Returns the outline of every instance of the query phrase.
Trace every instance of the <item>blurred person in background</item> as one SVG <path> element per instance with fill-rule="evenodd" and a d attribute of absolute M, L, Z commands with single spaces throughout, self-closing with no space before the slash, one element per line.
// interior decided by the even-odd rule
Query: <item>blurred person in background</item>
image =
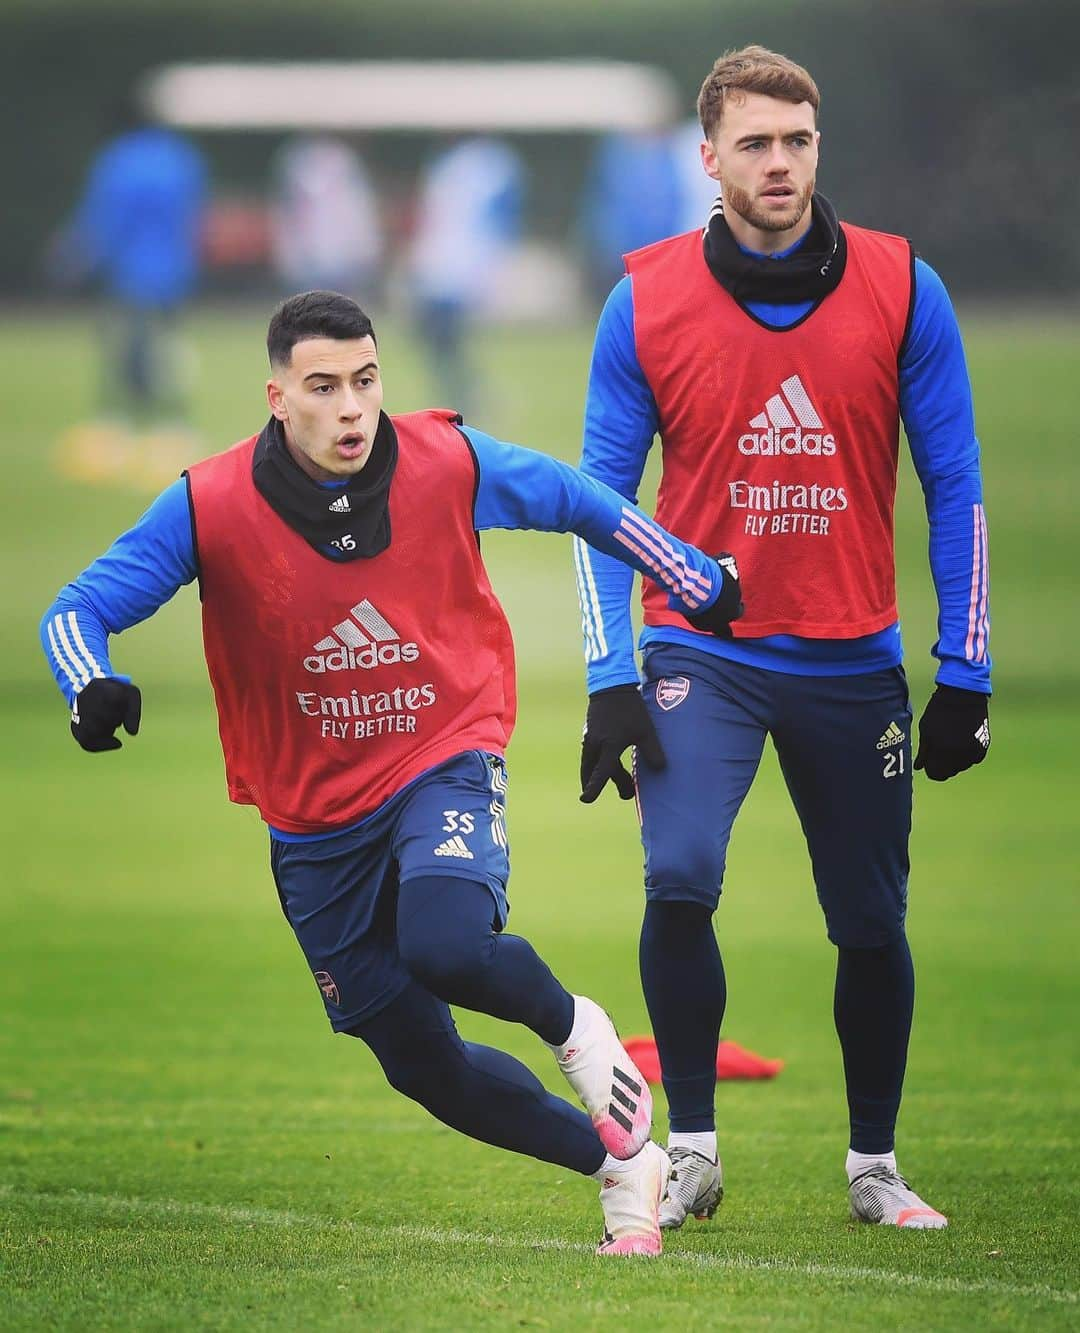
<path fill-rule="evenodd" d="M 677 233 L 682 214 L 679 197 L 680 182 L 669 130 L 610 132 L 599 140 L 592 155 L 582 205 L 580 228 L 584 243 L 587 271 L 591 289 L 602 302 L 623 271 L 623 254 Z"/>
<path fill-rule="evenodd" d="M 285 143 L 274 159 L 271 227 L 273 261 L 278 280 L 286 290 L 327 289 L 358 294 L 370 305 L 380 295 L 384 240 L 375 188 L 363 159 L 346 142 L 329 136 L 293 138 Z"/>
<path fill-rule="evenodd" d="M 62 282 L 93 281 L 110 304 L 105 329 L 100 424 L 77 428 L 62 442 L 59 465 L 78 476 L 94 480 L 121 472 L 159 484 L 200 451 L 186 430 L 188 371 L 177 328 L 178 313 L 195 292 L 199 275 L 201 232 L 207 200 L 207 173 L 202 154 L 188 138 L 149 121 L 130 97 L 118 109 L 119 132 L 95 155 L 76 213 L 61 233 L 52 253 L 53 274 Z M 139 440 L 131 432 L 145 432 Z"/>
<path fill-rule="evenodd" d="M 421 175 L 416 194 L 414 234 L 408 251 L 407 270 L 414 327 L 426 353 L 436 389 L 443 402 L 456 404 L 467 416 L 474 408 L 479 389 L 468 349 L 469 328 L 481 319 L 508 277 L 508 268 L 522 234 L 525 175 L 519 155 L 503 140 L 472 136 L 453 143 L 433 158 Z"/>
<path fill-rule="evenodd" d="M 809 848 L 817 893 L 837 955 L 833 1014 L 842 1052 L 850 1125 L 846 1170 L 851 1210 L 857 1219 L 899 1227 L 942 1228 L 947 1218 L 914 1193 L 896 1167 L 895 1136 L 913 1012 L 914 974 L 905 930 L 913 766 L 940 782 L 982 761 L 988 751 L 990 678 L 987 538 L 971 392 L 959 329 L 942 281 L 903 238 L 840 223 L 830 202 L 816 191 L 819 90 L 805 69 L 759 46 L 718 59 L 700 91 L 701 161 L 722 195 L 703 226 L 630 254 L 597 326 L 585 416 L 582 469 L 633 500 L 654 435 L 660 434 L 663 470 L 656 518 L 706 549 L 733 552 L 752 592 L 730 639 L 705 638 L 644 589 L 644 680 L 639 685 L 629 606 L 632 578 L 621 566 L 575 541 L 590 693 L 581 772 L 583 802 L 594 801 L 610 778 L 625 799 L 636 793 L 619 755 L 632 745 L 645 857 L 646 904 L 640 943 L 641 974 L 669 1100 L 671 1179 L 660 1219 L 669 1228 L 713 1213 L 723 1193 L 714 1111 L 716 1053 L 727 987 L 713 926 L 731 829 L 770 736 Z M 939 607 L 936 686 L 919 723 L 919 749 L 912 764 L 912 721 L 895 597 L 893 512 L 901 419 L 926 501 L 931 569 Z"/>
<path fill-rule="evenodd" d="M 652 1096 L 600 1006 L 563 988 L 526 940 L 503 932 L 508 914 L 505 751 L 517 713 L 511 633 L 480 558 L 477 532 L 494 527 L 577 532 L 599 548 L 660 580 L 672 602 L 707 632 L 721 632 L 741 610 L 738 580 L 717 562 L 669 535 L 607 488 L 551 457 L 494 440 L 446 409 L 388 417 L 373 326 L 354 300 L 318 290 L 291 298 L 277 309 L 268 329 L 270 419 L 258 434 L 194 466 L 55 600 L 42 621 L 42 647 L 71 712 L 72 736 L 89 753 L 119 749 L 118 729 L 138 733 L 141 691 L 110 664 L 109 637 L 150 617 L 184 585 L 199 581 L 206 658 L 215 694 L 230 799 L 257 808 L 268 826 L 272 867 L 283 911 L 311 967 L 332 1027 L 366 1042 L 394 1087 L 464 1134 L 599 1179 L 605 1223 L 601 1254 L 659 1254 L 658 1210 L 667 1172 L 667 1156 L 650 1141 Z M 460 1040 L 448 1003 L 524 1024 L 548 1044 L 589 1115 L 548 1093 L 524 1065 L 500 1051 Z"/>

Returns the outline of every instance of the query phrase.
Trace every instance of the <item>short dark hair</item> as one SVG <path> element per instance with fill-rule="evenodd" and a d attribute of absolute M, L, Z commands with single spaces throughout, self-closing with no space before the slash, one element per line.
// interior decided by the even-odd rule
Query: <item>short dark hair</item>
<path fill-rule="evenodd" d="M 700 90 L 697 107 L 705 137 L 711 140 L 721 121 L 726 100 L 730 97 L 734 105 L 744 93 L 756 93 L 795 104 L 808 102 L 817 116 L 820 106 L 820 93 L 814 80 L 805 68 L 786 57 L 759 45 L 751 45 L 740 49 L 725 52 L 715 63 Z"/>
<path fill-rule="evenodd" d="M 339 293 L 322 290 L 316 290 L 295 295 L 283 301 L 275 310 L 270 320 L 267 335 L 267 349 L 271 366 L 287 367 L 291 362 L 293 348 L 298 342 L 313 338 L 329 338 L 339 340 L 352 340 L 375 336 L 371 320 L 354 300 Z"/>

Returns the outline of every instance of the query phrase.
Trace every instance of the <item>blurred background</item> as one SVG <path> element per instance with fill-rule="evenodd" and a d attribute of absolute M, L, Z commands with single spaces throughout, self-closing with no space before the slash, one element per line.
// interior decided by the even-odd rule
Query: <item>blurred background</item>
<path fill-rule="evenodd" d="M 37 642 L 37 622 L 58 588 L 107 545 L 187 463 L 259 430 L 265 418 L 265 324 L 275 301 L 298 288 L 329 284 L 355 295 L 376 319 L 390 411 L 450 405 L 490 432 L 576 461 L 593 325 L 627 248 L 703 223 L 712 191 L 696 167 L 695 93 L 716 55 L 756 40 L 805 63 L 822 89 L 820 187 L 851 221 L 910 236 L 957 302 L 974 386 L 993 555 L 994 744 L 987 764 L 943 788 L 917 783 L 911 927 L 922 989 L 904 1113 L 941 1190 L 996 1163 L 985 1206 L 1046 1186 L 1035 1211 L 1054 1226 L 1057 1180 L 1042 1181 L 1043 1163 L 1075 1153 L 1076 849 L 1077 606 L 1080 376 L 1080 88 L 1075 57 L 1080 11 L 1073 0 L 667 0 L 354 4 L 353 0 L 0 1 L 5 186 L 0 221 L 0 549 L 5 581 L 0 702 L 5 865 L 0 888 L 0 1116 L 7 1178 L 31 1190 L 98 1190 L 266 1200 L 316 1191 L 303 1159 L 313 1126 L 348 1157 L 354 1118 L 377 1106 L 380 1124 L 433 1133 L 344 1042 L 331 1042 L 302 961 L 276 910 L 258 817 L 227 806 L 193 591 L 114 644 L 114 664 L 144 687 L 144 731 L 112 757 L 78 752 Z M 595 989 L 629 1033 L 648 1026 L 635 971 L 642 862 L 632 809 L 607 797 L 588 811 L 576 803 L 584 688 L 569 543 L 549 535 L 489 534 L 484 553 L 515 630 L 521 670 L 521 719 L 511 753 L 514 920 L 574 987 Z M 732 991 L 727 1035 L 789 1062 L 776 1087 L 724 1089 L 725 1133 L 749 1178 L 792 1160 L 825 1178 L 844 1119 L 829 1008 L 832 972 L 798 825 L 770 756 L 737 826 L 719 923 Z M 930 691 L 935 620 L 921 492 L 905 454 L 896 516 L 901 605 L 916 714 Z M 537 1061 L 527 1038 L 466 1014 L 462 1029 Z M 764 1247 L 783 1191 L 761 1188 Z M 219 1175 L 194 1171 L 191 1142 Z M 1019 1143 L 1043 1154 L 1020 1172 Z M 271 1130 L 268 1105 L 294 1109 Z"/>

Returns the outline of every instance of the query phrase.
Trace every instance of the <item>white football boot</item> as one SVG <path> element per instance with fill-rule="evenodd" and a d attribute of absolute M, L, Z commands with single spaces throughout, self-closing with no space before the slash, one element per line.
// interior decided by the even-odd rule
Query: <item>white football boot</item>
<path fill-rule="evenodd" d="M 670 1168 L 670 1161 L 664 1149 L 650 1140 L 618 1174 L 606 1175 L 601 1182 L 600 1199 L 605 1225 L 604 1235 L 596 1251 L 597 1255 L 658 1256 L 662 1250 L 662 1240 L 659 1221 L 659 1206 L 666 1187 Z"/>
<path fill-rule="evenodd" d="M 700 1220 L 711 1220 L 724 1196 L 722 1169 L 719 1159 L 712 1161 L 704 1155 L 684 1147 L 668 1147 L 671 1169 L 666 1193 L 661 1202 L 659 1217 L 661 1229 L 676 1229 L 682 1226 L 687 1217 L 691 1215 Z"/>
<path fill-rule="evenodd" d="M 852 1218 L 865 1222 L 907 1229 L 942 1229 L 949 1225 L 945 1216 L 925 1203 L 909 1186 L 906 1180 L 885 1162 L 873 1166 L 850 1182 L 849 1193 Z"/>
<path fill-rule="evenodd" d="M 599 1005 L 587 997 L 575 996 L 575 1015 L 570 1036 L 563 1045 L 551 1047 L 560 1068 L 587 1111 L 607 1152 L 618 1159 L 629 1159 L 639 1152 L 648 1139 L 652 1120 L 652 1097 L 647 1083 L 621 1044 L 611 1019 Z"/>

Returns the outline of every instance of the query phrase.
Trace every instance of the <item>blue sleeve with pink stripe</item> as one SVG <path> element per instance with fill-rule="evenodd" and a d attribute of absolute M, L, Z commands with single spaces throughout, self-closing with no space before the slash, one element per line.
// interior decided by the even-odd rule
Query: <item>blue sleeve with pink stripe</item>
<path fill-rule="evenodd" d="M 593 350 L 585 410 L 583 471 L 635 502 L 649 451 L 660 426 L 656 402 L 637 358 L 634 336 L 631 280 L 627 275 L 613 289 L 600 316 Z M 575 541 L 575 562 L 583 626 L 589 692 L 639 681 L 630 604 L 634 581 L 631 570 L 589 549 L 583 542 Z"/>
<path fill-rule="evenodd" d="M 147 619 L 184 585 L 196 579 L 197 567 L 186 480 L 181 478 L 165 490 L 131 529 L 119 536 L 109 549 L 61 591 L 41 621 L 41 641 L 53 675 L 69 705 L 86 683 L 97 677 L 129 678 L 113 671 L 109 656 L 108 637 Z"/>
<path fill-rule="evenodd" d="M 525 529 L 573 533 L 589 544 L 656 581 L 667 593 L 671 609 L 693 612 L 703 610 L 717 600 L 724 576 L 716 562 L 695 547 L 681 542 L 615 491 L 571 466 L 542 453 L 499 441 L 467 426 L 463 430 L 476 460 L 478 478 L 473 517 L 477 531 L 489 528 Z"/>
<path fill-rule="evenodd" d="M 931 650 L 940 663 L 935 677 L 939 683 L 989 693 L 990 679 L 987 529 L 983 507 L 979 444 L 976 438 L 971 390 L 960 332 L 949 297 L 938 274 L 922 260 L 916 260 L 916 296 L 912 325 L 900 366 L 900 408 L 915 467 L 923 489 L 929 526 L 929 559 L 939 607 L 938 638 Z"/>

